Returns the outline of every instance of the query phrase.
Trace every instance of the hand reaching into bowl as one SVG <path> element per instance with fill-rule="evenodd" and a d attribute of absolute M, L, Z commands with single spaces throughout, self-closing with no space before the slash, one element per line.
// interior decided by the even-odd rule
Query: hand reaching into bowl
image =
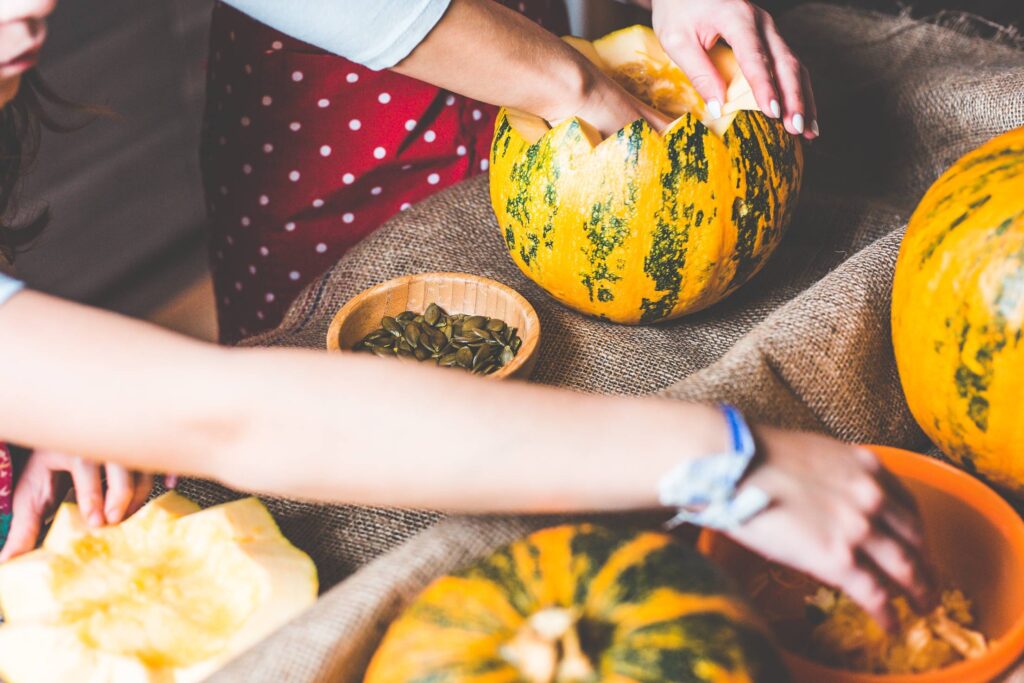
<path fill-rule="evenodd" d="M 923 530 L 913 499 L 870 451 L 814 434 L 784 431 L 763 427 L 757 430 L 762 460 L 750 473 L 743 485 L 757 486 L 772 497 L 772 505 L 727 536 L 773 561 L 795 568 L 845 592 L 888 630 L 897 623 L 889 600 L 902 592 L 920 613 L 928 612 L 935 598 L 934 584 L 925 559 Z"/>

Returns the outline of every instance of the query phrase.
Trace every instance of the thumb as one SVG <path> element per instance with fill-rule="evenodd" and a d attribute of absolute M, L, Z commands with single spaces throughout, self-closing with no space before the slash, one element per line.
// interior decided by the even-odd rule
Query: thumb
<path fill-rule="evenodd" d="M 0 554 L 0 563 L 35 549 L 43 520 L 54 494 L 54 484 L 52 474 L 43 468 L 33 467 L 30 461 L 15 487 L 12 512 L 12 520 L 7 539 Z"/>
<path fill-rule="evenodd" d="M 683 71 L 693 86 L 703 99 L 711 119 L 720 118 L 722 112 L 722 106 L 725 100 L 726 84 L 714 65 L 708 54 L 695 35 L 685 34 L 669 34 L 662 38 L 662 44 L 669 56 Z"/>

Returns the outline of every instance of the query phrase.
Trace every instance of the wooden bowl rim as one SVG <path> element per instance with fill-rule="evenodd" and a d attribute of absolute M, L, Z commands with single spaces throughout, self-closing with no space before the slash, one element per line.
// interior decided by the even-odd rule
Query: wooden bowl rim
<path fill-rule="evenodd" d="M 417 281 L 426 280 L 450 281 L 455 280 L 474 282 L 501 290 L 520 306 L 526 319 L 534 332 L 523 339 L 522 346 L 511 363 L 490 375 L 484 375 L 485 379 L 502 379 L 513 375 L 532 358 L 538 346 L 541 332 L 540 321 L 535 309 L 525 297 L 514 289 L 493 279 L 467 273 L 451 272 L 427 272 L 402 276 L 387 280 L 364 290 L 349 299 L 336 313 L 329 327 L 326 341 L 328 351 L 350 351 L 341 348 L 339 339 L 342 326 L 351 314 L 367 300 L 378 293 L 385 292 Z"/>

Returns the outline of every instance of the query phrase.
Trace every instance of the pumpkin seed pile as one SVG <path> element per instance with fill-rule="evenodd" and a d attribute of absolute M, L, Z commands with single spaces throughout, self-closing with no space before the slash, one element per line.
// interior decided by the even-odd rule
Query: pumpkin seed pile
<path fill-rule="evenodd" d="M 383 316 L 380 328 L 371 332 L 354 346 L 352 350 L 371 352 L 381 357 L 393 356 L 414 358 L 420 361 L 431 361 L 442 367 L 459 367 L 481 375 L 491 374 L 510 363 L 523 344 L 516 327 L 510 327 L 502 320 L 485 316 L 460 314 L 451 315 L 432 302 L 421 315 L 407 310 L 395 316 Z"/>

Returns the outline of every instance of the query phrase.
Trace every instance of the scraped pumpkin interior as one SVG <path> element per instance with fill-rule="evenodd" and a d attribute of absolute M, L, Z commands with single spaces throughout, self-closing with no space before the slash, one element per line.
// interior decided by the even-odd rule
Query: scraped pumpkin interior
<path fill-rule="evenodd" d="M 617 31 L 593 42 L 574 37 L 563 38 L 635 97 L 674 119 L 693 115 L 720 137 L 729 128 L 737 112 L 744 110 L 759 110 L 749 84 L 741 72 L 731 49 L 720 42 L 708 52 L 712 62 L 727 84 L 727 94 L 722 117 L 711 119 L 704 102 L 680 67 L 671 60 L 651 28 L 639 25 Z M 509 118 L 514 128 L 531 143 L 538 141 L 551 127 L 543 119 L 517 111 Z M 584 126 L 592 144 L 597 145 L 602 138 L 592 127 Z"/>

